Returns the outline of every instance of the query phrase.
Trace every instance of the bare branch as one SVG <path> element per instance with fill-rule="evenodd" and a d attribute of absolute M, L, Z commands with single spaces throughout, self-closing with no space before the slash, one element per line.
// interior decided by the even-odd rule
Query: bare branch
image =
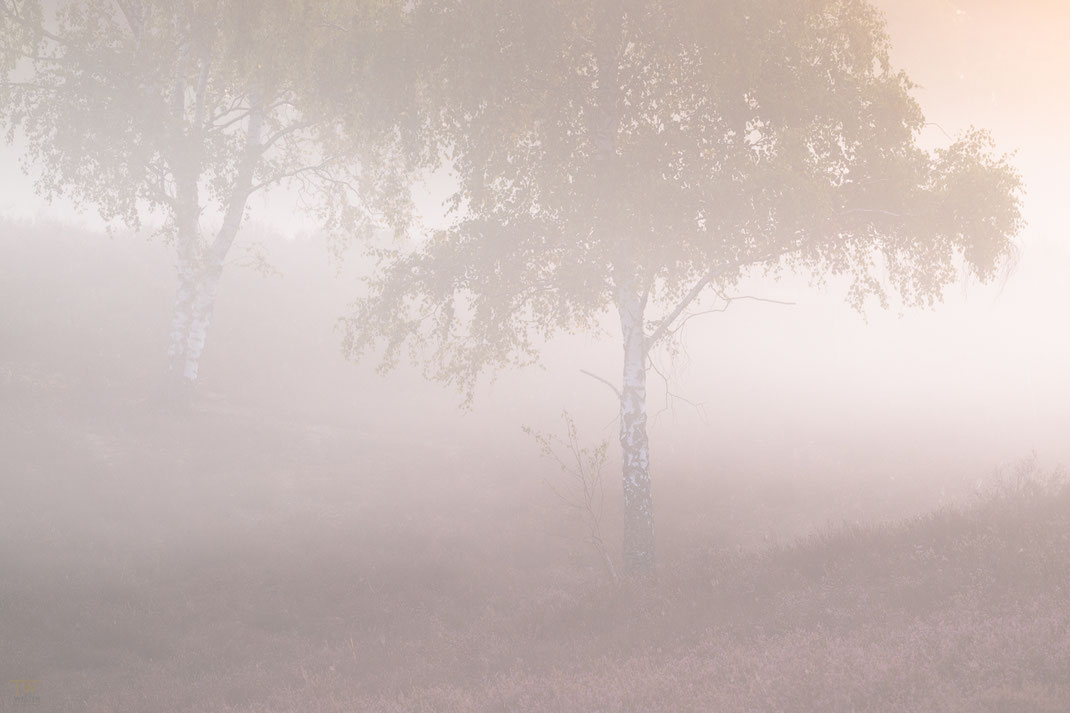
<path fill-rule="evenodd" d="M 331 156 L 314 165 L 308 165 L 289 171 L 278 173 L 250 187 L 247 193 L 251 194 L 266 187 L 276 184 L 284 180 L 304 175 L 310 173 L 314 173 L 322 179 L 325 178 L 323 171 L 327 166 L 336 161 L 340 157 L 336 156 Z M 336 179 L 332 182 L 341 183 L 346 183 Z"/>
<path fill-rule="evenodd" d="M 924 126 L 933 126 L 940 130 L 944 135 L 947 139 L 953 141 L 953 138 L 939 123 L 930 121 L 924 124 Z"/>
<path fill-rule="evenodd" d="M 565 426 L 565 437 L 543 434 L 524 426 L 523 431 L 534 438 L 543 456 L 556 463 L 562 472 L 575 482 L 580 492 L 580 499 L 566 496 L 547 478 L 543 479 L 553 494 L 570 508 L 582 512 L 586 520 L 588 541 L 592 544 L 600 557 L 612 582 L 616 584 L 619 580 L 613 561 L 608 552 L 602 529 L 604 509 L 604 486 L 603 469 L 606 463 L 607 439 L 592 449 L 582 446 L 572 417 L 565 411 L 562 415 Z M 558 452 L 558 447 L 565 449 L 572 457 L 567 459 Z"/>
<path fill-rule="evenodd" d="M 688 314 L 682 319 L 678 325 L 668 331 L 668 336 L 674 335 L 680 332 L 686 324 L 689 321 L 694 318 L 711 314 L 722 313 L 726 311 L 730 305 L 730 300 L 723 305 L 723 306 Z"/>
<path fill-rule="evenodd" d="M 580 373 L 588 376 L 606 385 L 612 390 L 619 400 L 623 398 L 619 389 L 606 379 L 584 369 L 579 369 Z"/>
<path fill-rule="evenodd" d="M 246 119 L 253 110 L 247 107 L 241 108 L 232 108 L 225 111 L 220 114 L 214 119 L 210 120 L 208 124 L 213 130 L 220 131 L 224 130 L 229 127 Z M 221 124 L 216 124 L 215 121 L 235 111 L 241 111 L 238 115 Z"/>
<path fill-rule="evenodd" d="M 312 126 L 312 122 L 308 121 L 299 121 L 282 128 L 263 142 L 260 148 L 261 153 L 267 152 L 278 140 L 303 129 L 308 128 Z"/>
<path fill-rule="evenodd" d="M 672 411 L 675 420 L 675 411 L 672 406 L 675 401 L 681 401 L 694 408 L 701 418 L 705 420 L 704 404 L 697 403 L 672 391 L 669 377 L 661 370 L 653 359 L 648 356 L 648 365 L 663 381 L 665 392 L 665 404 L 658 412 L 654 414 L 654 420 L 667 411 Z"/>
<path fill-rule="evenodd" d="M 678 334 L 689 321 L 694 318 L 712 314 L 725 312 L 735 300 L 749 300 L 787 306 L 795 306 L 796 302 L 779 300 L 748 295 L 732 296 L 728 296 L 716 289 L 717 296 L 725 302 L 722 306 L 688 314 L 683 317 L 676 326 L 667 331 L 666 336 L 672 336 Z"/>
<path fill-rule="evenodd" d="M 647 350 L 666 336 L 673 323 L 701 293 L 708 286 L 715 280 L 743 267 L 752 266 L 773 260 L 800 248 L 802 246 L 792 246 L 792 248 L 770 253 L 762 257 L 750 260 L 742 260 L 715 267 L 705 274 L 684 296 L 665 318 L 660 321 L 655 329 L 646 339 Z"/>
<path fill-rule="evenodd" d="M 247 115 L 249 108 L 241 105 L 247 98 L 245 94 L 241 94 L 231 98 L 230 102 L 225 108 L 206 120 L 206 124 L 214 128 L 219 129 L 227 128 L 234 120 L 231 120 L 219 126 L 216 122 L 228 116 L 236 111 L 242 111 L 241 115 L 236 119 L 239 120 Z"/>

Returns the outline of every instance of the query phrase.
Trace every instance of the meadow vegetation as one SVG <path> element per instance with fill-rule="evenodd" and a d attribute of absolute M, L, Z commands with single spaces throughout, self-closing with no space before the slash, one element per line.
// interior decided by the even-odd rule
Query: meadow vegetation
<path fill-rule="evenodd" d="M 213 391 L 211 377 L 189 408 L 175 413 L 152 397 L 153 306 L 170 292 L 146 277 L 141 264 L 113 266 L 108 290 L 79 280 L 85 265 L 35 271 L 35 248 L 5 243 L 0 279 L 0 513 L 0 669 L 10 679 L 37 679 L 42 710 L 193 713 L 605 711 L 1063 713 L 1070 697 L 1070 486 L 1061 474 L 1025 461 L 975 493 L 880 521 L 839 523 L 814 509 L 801 534 L 769 539 L 725 530 L 725 522 L 746 521 L 758 531 L 850 483 L 850 473 L 814 480 L 815 497 L 759 502 L 790 474 L 771 473 L 762 487 L 721 476 L 693 482 L 666 478 L 657 493 L 663 549 L 656 587 L 615 585 L 587 537 L 587 524 L 542 483 L 553 472 L 530 442 L 459 444 L 420 426 L 414 414 L 410 432 L 303 409 L 292 384 L 254 400 L 251 390 Z M 678 516 L 681 502 L 706 502 L 701 518 Z M 277 313 L 276 330 L 301 322 Z M 619 527 L 610 498 L 606 529 Z"/>

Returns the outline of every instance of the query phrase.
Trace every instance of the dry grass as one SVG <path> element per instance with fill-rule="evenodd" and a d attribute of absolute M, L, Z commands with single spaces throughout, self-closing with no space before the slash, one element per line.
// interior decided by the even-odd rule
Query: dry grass
<path fill-rule="evenodd" d="M 711 533 L 686 532 L 694 546 L 664 552 L 656 588 L 614 588 L 583 544 L 582 524 L 565 519 L 552 494 L 524 484 L 535 477 L 502 484 L 486 473 L 465 473 L 466 458 L 329 431 L 301 433 L 296 425 L 204 407 L 180 418 L 158 413 L 78 408 L 48 395 L 45 378 L 8 400 L 2 413 L 6 475 L 0 668 L 12 678 L 36 678 L 47 710 L 94 711 L 731 711 L 1065 711 L 1070 695 L 1070 490 L 1062 482 L 1014 484 L 964 509 L 946 509 L 896 525 L 835 528 L 786 545 L 744 549 L 710 548 Z M 553 528 L 574 536 L 547 536 Z M 427 477 L 433 461 L 440 477 Z"/>
<path fill-rule="evenodd" d="M 877 503 L 877 487 L 780 472 L 752 482 L 721 471 L 707 480 L 676 478 L 663 461 L 657 494 L 662 563 L 657 587 L 614 587 L 587 541 L 587 530 L 541 482 L 548 470 L 533 446 L 436 436 L 412 419 L 408 431 L 366 420 L 311 419 L 287 405 L 308 382 L 280 385 L 266 407 L 203 390 L 190 412 L 158 410 L 149 397 L 162 329 L 145 327 L 165 311 L 170 296 L 115 280 L 114 293 L 99 293 L 19 252 L 0 267 L 0 296 L 10 308 L 0 316 L 0 665 L 4 680 L 36 679 L 41 702 L 18 704 L 11 683 L 0 698 L 0 710 L 166 713 L 491 712 L 946 713 L 1066 713 L 1070 704 L 1070 488 L 1023 472 L 974 501 L 885 524 L 824 527 L 837 488 Z"/>

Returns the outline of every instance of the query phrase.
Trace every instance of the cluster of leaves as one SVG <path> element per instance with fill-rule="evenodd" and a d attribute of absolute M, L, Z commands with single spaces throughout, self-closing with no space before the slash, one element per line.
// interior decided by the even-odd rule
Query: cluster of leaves
<path fill-rule="evenodd" d="M 1018 175 L 1005 157 L 995 156 L 988 135 L 973 130 L 940 151 L 928 152 L 918 142 L 925 123 L 907 75 L 892 68 L 883 17 L 863 0 L 753 0 L 736 4 L 673 0 L 642 4 L 625 0 L 523 3 L 482 0 L 430 0 L 418 4 L 416 21 L 431 42 L 424 48 L 432 143 L 446 147 L 457 184 L 453 227 L 421 243 L 384 252 L 382 269 L 349 323 L 351 353 L 385 345 L 388 367 L 410 346 L 435 376 L 468 390 L 483 369 L 535 361 L 539 341 L 558 332 L 596 327 L 622 284 L 632 284 L 661 315 L 648 321 L 653 343 L 707 287 L 730 286 L 749 269 L 790 269 L 851 279 L 849 299 L 856 307 L 897 294 L 909 305 L 933 304 L 964 267 L 984 280 L 1008 254 L 1021 224 Z M 598 144 L 607 130 L 614 135 L 608 166 Z"/>
<path fill-rule="evenodd" d="M 535 362 L 541 341 L 561 331 L 595 330 L 626 284 L 645 305 L 650 346 L 656 344 L 704 291 L 728 288 L 750 269 L 801 269 L 819 280 L 844 275 L 856 307 L 897 294 L 909 305 L 933 304 L 963 269 L 990 279 L 1021 227 L 1019 176 L 982 131 L 971 131 L 935 153 L 919 146 L 924 119 L 907 76 L 891 67 L 889 39 L 880 13 L 864 0 L 748 0 L 741 2 L 598 0 L 579 1 L 402 0 L 274 0 L 256 4 L 193 0 L 91 0 L 65 4 L 51 22 L 37 0 L 0 2 L 0 67 L 10 79 L 23 71 L 32 79 L 3 83 L 0 109 L 11 138 L 21 133 L 44 196 L 66 194 L 98 208 L 103 216 L 137 226 L 144 210 L 164 215 L 168 234 L 196 233 L 198 221 L 212 210 L 237 225 L 249 194 L 284 181 L 296 181 L 306 205 L 333 232 L 349 236 L 391 226 L 401 237 L 411 231 L 413 174 L 448 168 L 455 182 L 450 229 L 372 248 L 380 263 L 368 292 L 347 320 L 347 350 L 354 356 L 384 348 L 385 368 L 405 354 L 426 363 L 429 373 L 468 392 L 484 369 Z"/>
<path fill-rule="evenodd" d="M 308 207 L 330 228 L 360 234 L 405 214 L 407 192 L 386 178 L 392 165 L 379 157 L 391 149 L 396 104 L 386 100 L 401 88 L 386 49 L 396 44 L 402 15 L 401 3 L 339 3 L 326 0 L 272 0 L 253 4 L 212 1 L 98 0 L 63 4 L 52 17 L 35 0 L 7 0 L 0 6 L 1 52 L 4 73 L 24 80 L 3 83 L 0 112 L 10 140 L 17 136 L 25 143 L 25 163 L 39 176 L 37 188 L 46 199 L 62 194 L 98 210 L 103 218 L 139 228 L 146 213 L 162 220 L 165 235 L 200 241 L 200 220 L 227 216 L 239 223 L 249 194 L 287 181 L 295 183 Z"/>

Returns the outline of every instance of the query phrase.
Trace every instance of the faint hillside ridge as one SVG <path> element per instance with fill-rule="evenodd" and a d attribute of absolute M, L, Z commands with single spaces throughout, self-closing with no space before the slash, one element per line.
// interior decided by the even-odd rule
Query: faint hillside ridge
<path fill-rule="evenodd" d="M 512 597 L 508 614 L 484 614 L 462 633 L 448 634 L 440 655 L 432 644 L 410 670 L 421 672 L 410 687 L 363 697 L 347 684 L 357 672 L 334 669 L 312 672 L 306 686 L 277 694 L 264 709 L 270 713 L 329 710 L 481 712 L 640 711 L 644 713 L 777 711 L 781 713 L 918 713 L 1065 713 L 1070 691 L 1070 487 L 1064 473 L 1035 473 L 1024 479 L 1013 477 L 970 504 L 879 527 L 834 527 L 804 539 L 758 552 L 687 559 L 676 553 L 656 590 L 641 592 L 575 589 L 565 595 L 558 577 L 544 577 L 540 587 Z M 440 659 L 453 645 L 472 653 L 493 649 L 500 658 L 473 667 Z M 518 627 L 521 621 L 544 622 L 535 628 Z"/>

